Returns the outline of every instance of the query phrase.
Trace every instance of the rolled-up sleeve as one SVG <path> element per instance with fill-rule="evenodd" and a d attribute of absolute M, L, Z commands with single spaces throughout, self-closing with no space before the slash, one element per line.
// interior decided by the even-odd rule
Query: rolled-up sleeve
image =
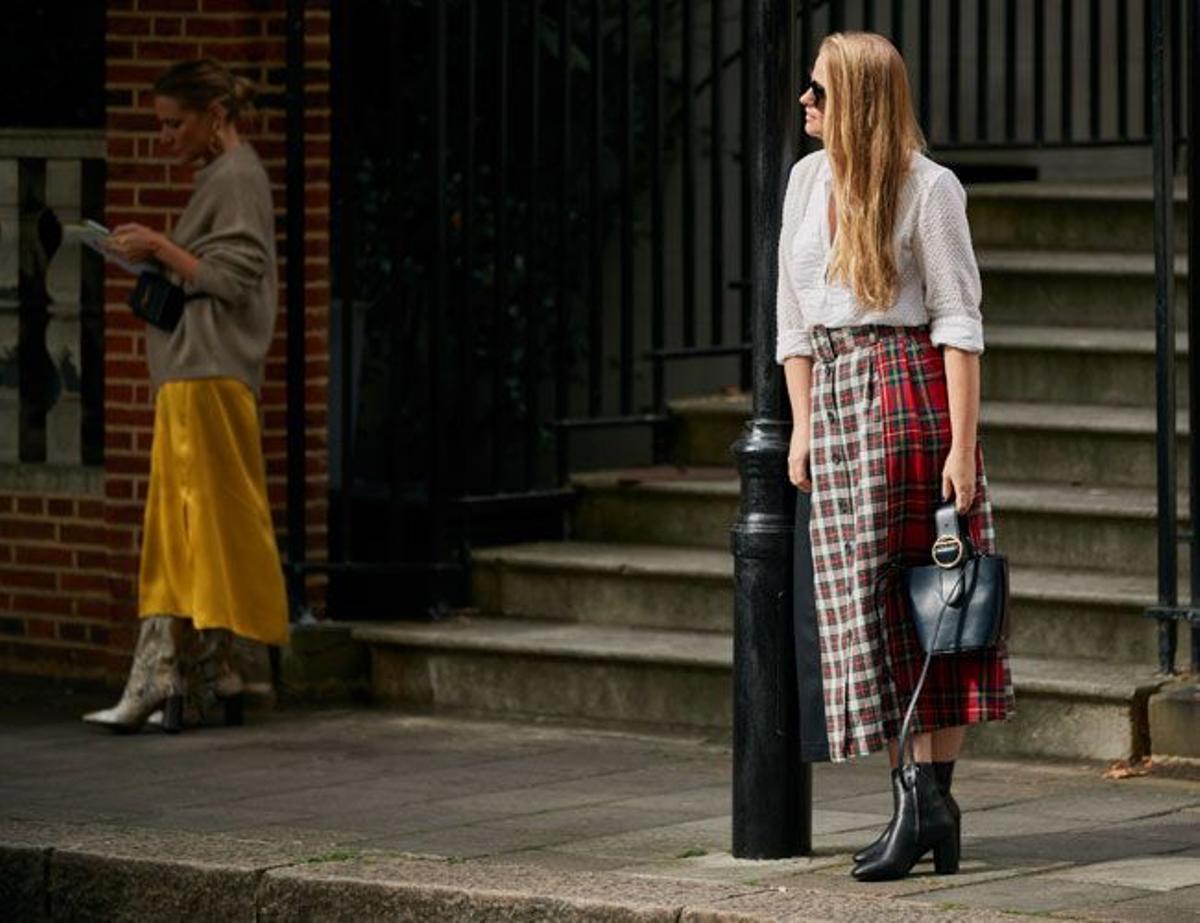
<path fill-rule="evenodd" d="M 923 278 L 925 307 L 930 319 L 930 333 L 933 344 L 950 346 L 974 353 L 982 353 L 984 348 L 983 330 L 980 308 L 982 292 L 979 272 L 972 244 L 966 212 L 966 193 L 955 175 L 948 170 L 940 173 L 928 189 L 920 206 L 913 242 L 913 252 Z"/>
<path fill-rule="evenodd" d="M 778 273 L 776 303 L 777 335 L 776 348 L 776 362 L 782 365 L 786 359 L 793 356 L 810 356 L 813 352 L 799 297 L 789 267 L 789 253 L 792 240 L 796 232 L 800 208 L 799 193 L 800 162 L 791 169 L 785 197 L 778 246 Z"/>

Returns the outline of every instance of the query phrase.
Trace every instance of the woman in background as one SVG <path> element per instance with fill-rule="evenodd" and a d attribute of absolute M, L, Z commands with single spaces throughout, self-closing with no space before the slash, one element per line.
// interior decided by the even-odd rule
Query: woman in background
<path fill-rule="evenodd" d="M 169 235 L 134 223 L 114 228 L 110 249 L 131 262 L 155 260 L 187 296 L 182 318 L 172 331 L 146 326 L 146 351 L 155 404 L 150 479 L 142 540 L 138 601 L 141 624 L 132 666 L 122 697 L 116 707 L 86 715 L 83 720 L 119 731 L 135 731 L 160 707 L 162 729 L 176 732 L 184 723 L 185 692 L 189 724 L 223 711 L 225 723 L 241 723 L 243 683 L 230 658 L 234 636 L 268 644 L 284 644 L 288 635 L 286 596 L 266 491 L 257 399 L 278 308 L 274 210 L 267 173 L 253 148 L 239 135 L 238 122 L 249 110 L 254 93 L 252 84 L 212 58 L 176 64 L 154 83 L 154 105 L 163 144 L 184 165 L 195 166 L 193 195 Z"/>

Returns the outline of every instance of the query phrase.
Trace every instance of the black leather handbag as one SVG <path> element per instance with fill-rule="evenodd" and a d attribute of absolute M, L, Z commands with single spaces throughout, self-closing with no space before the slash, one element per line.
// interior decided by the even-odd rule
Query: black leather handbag
<path fill-rule="evenodd" d="M 938 507 L 935 513 L 936 538 L 931 550 L 932 564 L 911 566 L 898 565 L 903 595 L 914 622 L 919 640 L 926 655 L 922 669 L 903 718 L 898 746 L 902 763 L 913 762 L 909 747 L 913 716 L 934 656 L 981 651 L 994 647 L 1004 635 L 1007 624 L 1009 574 L 1007 558 L 999 555 L 978 554 L 970 543 L 964 521 L 956 512 L 953 501 Z M 881 578 L 890 570 L 885 568 Z"/>
<path fill-rule="evenodd" d="M 983 651 L 995 646 L 1005 631 L 1009 591 L 1008 561 L 1004 556 L 977 554 L 967 537 L 964 520 L 957 515 L 953 503 L 940 505 L 935 514 L 936 539 L 931 550 L 932 564 L 900 567 L 900 581 L 923 651 L 935 655 Z"/>
<path fill-rule="evenodd" d="M 139 274 L 134 288 L 129 297 L 128 302 L 134 313 L 148 323 L 167 332 L 173 331 L 177 326 L 182 316 L 186 299 L 183 288 L 170 282 L 166 277 L 156 272 L 147 271 Z"/>

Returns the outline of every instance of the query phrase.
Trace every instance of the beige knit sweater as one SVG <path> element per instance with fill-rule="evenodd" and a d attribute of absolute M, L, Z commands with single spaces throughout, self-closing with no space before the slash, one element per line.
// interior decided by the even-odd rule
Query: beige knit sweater
<path fill-rule="evenodd" d="M 244 381 L 256 394 L 261 386 L 266 356 L 272 338 L 277 310 L 277 279 L 273 206 L 267 173 L 253 148 L 244 141 L 195 173 L 193 193 L 170 238 L 199 259 L 195 283 L 183 285 L 188 298 L 180 324 L 170 333 L 148 325 L 146 331 L 148 365 L 154 389 L 169 380 L 229 377 Z"/>

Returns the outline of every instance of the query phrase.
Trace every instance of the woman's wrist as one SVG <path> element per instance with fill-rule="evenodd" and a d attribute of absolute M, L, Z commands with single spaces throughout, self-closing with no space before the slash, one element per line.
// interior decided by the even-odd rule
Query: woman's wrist
<path fill-rule="evenodd" d="M 976 449 L 976 445 L 974 441 L 969 442 L 952 441 L 950 449 L 950 454 L 964 456 L 973 455 Z"/>

